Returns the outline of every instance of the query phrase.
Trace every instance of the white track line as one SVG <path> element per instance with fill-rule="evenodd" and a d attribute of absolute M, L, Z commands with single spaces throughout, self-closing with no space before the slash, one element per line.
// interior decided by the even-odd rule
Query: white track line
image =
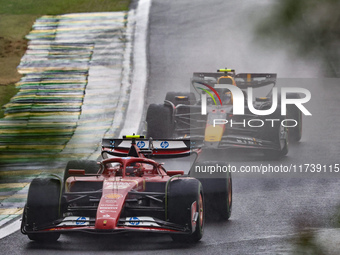
<path fill-rule="evenodd" d="M 20 229 L 21 221 L 20 219 L 17 220 L 8 225 L 4 227 L 1 227 L 0 230 L 0 239 L 1 239 L 15 232 Z"/>
<path fill-rule="evenodd" d="M 149 13 L 152 0 L 139 0 L 138 5 L 136 16 L 136 25 L 134 42 L 133 55 L 133 75 L 130 98 L 125 120 L 120 137 L 123 135 L 129 135 L 133 133 L 137 133 L 142 119 L 143 110 L 144 106 L 144 101 L 147 78 L 147 60 L 146 56 L 147 42 L 147 37 L 149 17 Z"/>

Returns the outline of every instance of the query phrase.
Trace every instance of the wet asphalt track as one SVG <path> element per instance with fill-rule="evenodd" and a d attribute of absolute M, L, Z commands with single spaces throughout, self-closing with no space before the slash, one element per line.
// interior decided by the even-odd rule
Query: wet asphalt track
<path fill-rule="evenodd" d="M 269 254 L 290 253 L 293 249 L 292 240 L 296 239 L 295 232 L 296 222 L 306 229 L 311 228 L 323 228 L 331 226 L 331 221 L 336 205 L 340 203 L 340 174 L 301 174 L 280 175 L 276 174 L 248 174 L 234 173 L 233 178 L 233 210 L 231 219 L 227 222 L 207 221 L 204 238 L 197 245 L 174 244 L 169 237 L 148 235 L 140 236 L 95 236 L 82 234 L 72 235 L 62 235 L 58 243 L 42 246 L 30 241 L 18 232 L 0 241 L 3 254 L 70 254 L 112 254 L 112 252 L 126 254 Z M 278 46 L 271 48 L 255 45 L 253 39 L 253 21 L 250 17 L 259 17 L 265 14 L 269 1 L 205 1 L 201 0 L 191 1 L 170 1 L 154 0 L 151 10 L 149 37 L 149 82 L 147 103 L 162 102 L 167 91 L 178 90 L 188 90 L 190 74 L 194 71 L 214 71 L 218 68 L 229 67 L 239 72 L 277 72 L 281 78 L 300 77 L 316 78 L 317 74 L 317 64 L 302 61 L 286 54 L 287 47 Z M 339 81 L 327 79 L 285 80 L 278 81 L 285 86 L 307 87 L 311 92 L 313 98 L 307 106 L 314 116 L 304 118 L 303 138 L 300 143 L 291 145 L 288 156 L 278 161 L 266 161 L 260 154 L 241 151 L 226 152 L 222 157 L 238 168 L 244 165 L 259 165 L 263 164 L 282 165 L 297 165 L 310 163 L 325 164 L 329 165 L 339 163 L 340 146 L 339 121 L 340 117 L 338 96 L 340 92 Z M 212 155 L 207 154 L 207 158 L 212 160 Z"/>

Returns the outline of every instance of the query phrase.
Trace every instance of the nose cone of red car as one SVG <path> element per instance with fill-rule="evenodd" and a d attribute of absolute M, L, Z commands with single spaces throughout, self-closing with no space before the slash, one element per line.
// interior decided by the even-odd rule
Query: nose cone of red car
<path fill-rule="evenodd" d="M 98 229 L 104 229 L 102 230 L 109 229 L 114 229 L 116 226 L 116 219 L 112 218 L 106 218 L 100 217 L 102 218 L 97 218 L 95 225 L 95 228 Z"/>

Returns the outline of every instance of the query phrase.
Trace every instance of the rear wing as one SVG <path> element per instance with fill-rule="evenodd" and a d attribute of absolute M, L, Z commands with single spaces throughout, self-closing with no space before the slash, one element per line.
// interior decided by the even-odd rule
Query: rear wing
<path fill-rule="evenodd" d="M 275 85 L 276 84 L 277 74 L 275 73 L 240 73 L 238 74 L 232 75 L 235 81 L 237 86 L 241 88 L 252 87 L 260 87 L 265 86 L 271 84 Z M 205 81 L 211 84 L 216 84 L 218 79 L 226 74 L 219 72 L 214 73 L 206 72 L 194 72 L 193 75 L 193 79 L 194 83 L 197 78 Z"/>
<path fill-rule="evenodd" d="M 203 144 L 203 140 L 179 139 L 150 139 L 138 138 L 133 140 L 137 146 L 139 150 L 144 156 L 149 157 L 160 157 L 164 158 L 173 157 L 183 157 L 188 156 L 192 153 L 197 153 L 201 148 Z M 102 156 L 104 152 L 115 156 L 127 156 L 132 143 L 132 139 L 127 139 L 103 138 L 102 141 Z"/>

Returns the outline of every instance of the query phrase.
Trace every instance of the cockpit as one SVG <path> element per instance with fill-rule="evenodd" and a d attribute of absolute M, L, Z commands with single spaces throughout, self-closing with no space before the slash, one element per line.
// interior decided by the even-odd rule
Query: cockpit
<path fill-rule="evenodd" d="M 131 162 L 127 162 L 124 170 L 124 164 L 123 164 L 119 162 L 110 162 L 106 163 L 104 167 L 108 173 L 114 175 L 114 176 L 131 177 L 141 177 L 147 175 L 156 175 L 160 174 L 158 170 L 156 165 L 147 162 L 139 161 L 133 161 Z"/>

